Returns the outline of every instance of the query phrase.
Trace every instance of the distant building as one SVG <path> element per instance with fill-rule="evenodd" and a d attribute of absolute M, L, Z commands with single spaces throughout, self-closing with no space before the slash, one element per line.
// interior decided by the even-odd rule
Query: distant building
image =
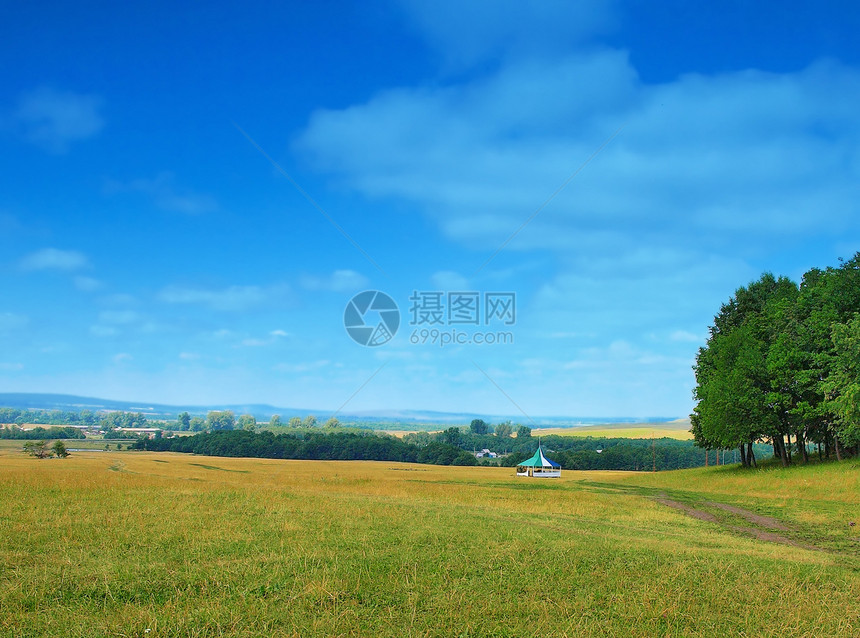
<path fill-rule="evenodd" d="M 159 428 L 146 428 L 124 427 L 116 428 L 115 429 L 116 432 L 120 432 L 139 435 L 145 435 L 151 438 L 157 433 L 161 431 Z"/>
<path fill-rule="evenodd" d="M 497 454 L 485 448 L 480 451 L 475 453 L 476 458 L 485 458 L 483 457 L 492 458 L 497 458 Z"/>

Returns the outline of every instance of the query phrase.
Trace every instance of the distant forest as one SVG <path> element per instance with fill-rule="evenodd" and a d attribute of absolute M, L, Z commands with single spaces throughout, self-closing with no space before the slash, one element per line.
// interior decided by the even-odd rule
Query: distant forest
<path fill-rule="evenodd" d="M 70 439 L 85 439 L 85 434 L 77 429 L 69 427 L 53 427 L 47 428 L 37 427 L 30 430 L 26 430 L 15 428 L 2 427 L 0 430 L 0 439 L 27 440 Z"/>
<path fill-rule="evenodd" d="M 800 283 L 766 273 L 757 280 L 737 290 L 716 315 L 705 346 L 699 350 L 694 368 L 697 384 L 693 394 L 697 403 L 691 416 L 692 432 L 698 444 L 708 449 L 738 449 L 743 465 L 755 465 L 754 442 L 768 442 L 785 467 L 795 460 L 808 461 L 810 443 L 827 457 L 834 453 L 838 459 L 860 453 L 860 252 L 850 260 L 841 262 L 839 268 L 812 269 L 804 274 Z"/>
<path fill-rule="evenodd" d="M 222 430 L 181 437 L 141 439 L 134 446 L 137 450 L 166 451 L 215 456 L 313 460 L 371 460 L 450 465 L 494 465 L 513 466 L 534 454 L 539 441 L 524 431 L 517 438 L 467 432 L 460 428 L 450 428 L 442 432 L 431 434 L 425 432 L 410 434 L 402 438 L 365 431 L 323 431 L 301 430 L 276 434 L 270 431 Z M 679 469 L 705 465 L 706 452 L 691 441 L 680 441 L 666 438 L 653 440 L 637 439 L 548 436 L 540 439 L 545 452 L 565 469 L 603 469 L 641 471 Z M 508 455 L 497 459 L 477 459 L 473 451 L 485 449 Z M 732 462 L 731 454 L 721 458 L 724 463 Z M 716 463 L 716 454 L 710 453 L 710 463 Z"/>
<path fill-rule="evenodd" d="M 0 439 L 84 439 L 82 431 L 60 425 L 86 425 L 100 430 L 104 439 L 139 439 L 136 434 L 119 429 L 149 427 L 162 428 L 153 439 L 141 438 L 134 444 L 136 449 L 170 451 L 219 456 L 241 456 L 317 460 L 385 460 L 450 465 L 494 465 L 513 466 L 534 454 L 538 444 L 529 427 L 507 421 L 493 425 L 476 418 L 468 426 L 450 427 L 440 432 L 412 432 L 400 439 L 388 434 L 360 428 L 343 427 L 335 417 L 321 423 L 311 415 L 302 418 L 295 416 L 283 423 L 277 414 L 269 422 L 259 423 L 250 415 L 235 416 L 232 411 L 210 411 L 206 418 L 192 417 L 186 412 L 180 413 L 175 421 L 152 421 L 140 413 L 114 411 L 106 412 L 19 409 L 0 407 L 0 422 L 14 425 L 0 429 Z M 670 470 L 741 461 L 737 450 L 703 449 L 699 443 L 690 440 L 583 437 L 551 435 L 542 438 L 544 450 L 565 469 L 648 470 Z M 755 443 L 754 452 L 759 458 L 772 450 L 767 444 Z M 26 423 L 56 426 L 26 430 L 16 427 Z M 197 431 L 194 436 L 172 436 L 173 431 Z M 484 450 L 494 453 L 478 459 L 475 454 Z"/>

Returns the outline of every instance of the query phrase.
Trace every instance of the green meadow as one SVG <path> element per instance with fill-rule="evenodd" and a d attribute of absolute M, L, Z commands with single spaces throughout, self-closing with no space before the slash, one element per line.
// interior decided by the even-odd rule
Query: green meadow
<path fill-rule="evenodd" d="M 856 461 L 744 472 L 733 466 L 661 473 L 564 472 L 560 480 L 517 479 L 512 468 L 441 467 L 380 462 L 312 462 L 221 458 L 138 452 L 80 452 L 67 459 L 34 460 L 5 445 L 0 452 L 0 636 L 148 637 L 187 636 L 860 636 L 860 463 Z"/>

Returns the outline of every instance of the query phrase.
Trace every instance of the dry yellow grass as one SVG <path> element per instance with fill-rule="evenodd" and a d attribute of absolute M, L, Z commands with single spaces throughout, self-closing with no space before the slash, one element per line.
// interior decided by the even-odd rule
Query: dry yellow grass
<path fill-rule="evenodd" d="M 689 517 L 653 501 L 630 484 L 655 479 L 621 472 L 569 472 L 555 481 L 517 479 L 510 468 L 452 468 L 381 462 L 310 462 L 200 457 L 174 454 L 98 452 L 79 453 L 66 460 L 36 461 L 7 449 L 0 456 L 0 634 L 19 636 L 290 636 L 611 635 L 856 635 L 860 610 L 860 574 L 845 567 L 841 555 L 765 543 Z M 724 493 L 745 487 L 725 480 Z M 684 481 L 671 475 L 669 489 Z"/>

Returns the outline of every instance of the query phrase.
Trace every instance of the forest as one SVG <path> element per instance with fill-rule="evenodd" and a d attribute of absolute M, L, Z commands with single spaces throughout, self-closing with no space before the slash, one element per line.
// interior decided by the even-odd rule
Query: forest
<path fill-rule="evenodd" d="M 738 449 L 743 466 L 756 465 L 755 442 L 767 442 L 785 467 L 797 460 L 808 462 L 810 445 L 826 458 L 834 454 L 838 459 L 857 454 L 860 447 L 860 252 L 851 259 L 826 269 L 813 268 L 804 274 L 799 284 L 786 277 L 765 273 L 758 280 L 738 289 L 716 314 L 706 343 L 697 354 L 695 366 L 696 384 L 694 395 L 696 405 L 691 416 L 693 434 L 698 444 L 707 449 Z"/>

